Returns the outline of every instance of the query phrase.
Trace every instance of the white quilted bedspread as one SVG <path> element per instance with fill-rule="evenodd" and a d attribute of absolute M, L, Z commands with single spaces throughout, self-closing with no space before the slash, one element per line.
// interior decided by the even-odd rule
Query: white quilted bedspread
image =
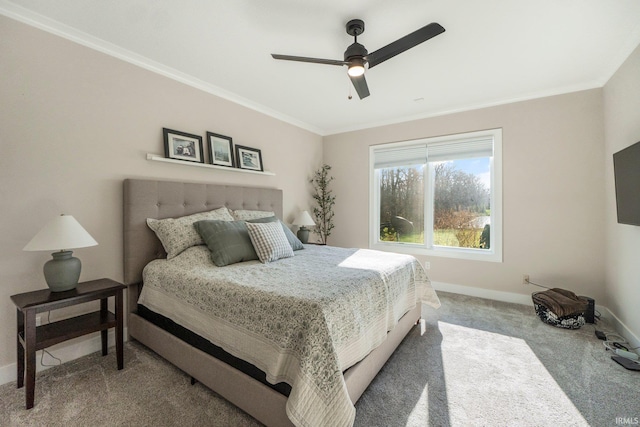
<path fill-rule="evenodd" d="M 402 316 L 420 302 L 439 308 L 439 300 L 419 262 L 412 256 L 368 250 L 306 245 L 304 250 L 296 251 L 295 256 L 267 264 L 252 261 L 218 268 L 211 261 L 206 246 L 194 246 L 171 260 L 154 260 L 144 270 L 144 285 L 139 302 L 147 307 L 206 338 L 230 353 L 255 365 L 267 374 L 267 380 L 273 383 L 284 381 L 293 387 L 287 403 L 287 414 L 296 426 L 352 426 L 355 416 L 355 409 L 348 395 L 342 372 L 359 361 L 380 344 Z"/>

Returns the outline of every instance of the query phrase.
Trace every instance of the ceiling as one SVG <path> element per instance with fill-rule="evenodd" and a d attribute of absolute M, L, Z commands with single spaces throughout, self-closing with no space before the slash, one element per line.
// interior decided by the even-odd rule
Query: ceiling
<path fill-rule="evenodd" d="M 640 42 L 640 0 L 396 0 L 392 1 L 374 0 L 225 0 L 0 0 L 0 13 L 97 49 L 322 135 L 346 131 L 603 86 Z M 346 67 L 273 60 L 272 53 L 342 60 L 343 51 L 354 41 L 345 31 L 345 23 L 354 17 L 365 21 L 365 31 L 357 40 L 371 52 L 433 21 L 442 24 L 446 32 L 365 72 L 371 96 L 360 101 L 347 76 Z"/>

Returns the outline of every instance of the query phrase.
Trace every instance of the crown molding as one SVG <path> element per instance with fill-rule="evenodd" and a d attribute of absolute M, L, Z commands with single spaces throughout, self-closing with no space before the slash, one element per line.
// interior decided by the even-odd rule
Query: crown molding
<path fill-rule="evenodd" d="M 76 29 L 40 14 L 34 12 L 5 0 L 0 0 L 0 14 L 39 29 L 108 55 L 205 92 L 258 112 L 319 135 L 323 134 L 322 130 L 314 126 L 279 112 L 226 90 L 174 69 L 158 62 Z"/>

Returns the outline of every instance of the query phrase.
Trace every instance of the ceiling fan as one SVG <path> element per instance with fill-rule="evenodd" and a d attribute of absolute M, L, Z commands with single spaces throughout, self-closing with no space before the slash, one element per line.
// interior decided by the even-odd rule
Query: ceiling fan
<path fill-rule="evenodd" d="M 361 100 L 370 94 L 364 75 L 366 63 L 371 68 L 399 54 L 444 32 L 444 28 L 439 23 L 431 23 L 383 47 L 371 53 L 361 44 L 357 43 L 357 37 L 364 32 L 364 22 L 359 19 L 352 19 L 346 25 L 346 32 L 354 38 L 354 43 L 349 46 L 344 53 L 344 60 L 335 60 L 275 54 L 271 54 L 274 59 L 342 66 L 348 66 L 348 74 Z"/>

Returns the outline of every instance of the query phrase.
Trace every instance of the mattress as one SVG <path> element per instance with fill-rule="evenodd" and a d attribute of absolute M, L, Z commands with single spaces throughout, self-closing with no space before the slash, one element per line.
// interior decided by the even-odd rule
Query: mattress
<path fill-rule="evenodd" d="M 267 381 L 265 373 L 255 366 L 225 351 L 225 350 L 190 330 L 178 324 L 166 317 L 154 312 L 141 304 L 138 304 L 138 315 L 196 348 L 220 360 L 251 377 L 285 396 L 289 395 L 291 391 L 291 386 L 283 382 L 272 384 Z"/>
<path fill-rule="evenodd" d="M 191 248 L 172 260 L 157 260 L 150 263 L 144 270 L 144 284 L 139 303 L 203 337 L 232 355 L 250 363 L 265 373 L 267 381 L 273 384 L 285 382 L 292 387 L 286 407 L 288 416 L 296 425 L 352 425 L 356 411 L 347 394 L 342 372 L 363 358 L 383 341 L 402 315 L 423 301 L 437 308 L 439 301 L 419 263 L 413 257 L 367 250 L 347 249 L 308 245 L 305 250 L 296 252 L 296 256 L 268 264 L 252 261 L 219 268 L 211 263 L 207 249 L 201 245 Z"/>

